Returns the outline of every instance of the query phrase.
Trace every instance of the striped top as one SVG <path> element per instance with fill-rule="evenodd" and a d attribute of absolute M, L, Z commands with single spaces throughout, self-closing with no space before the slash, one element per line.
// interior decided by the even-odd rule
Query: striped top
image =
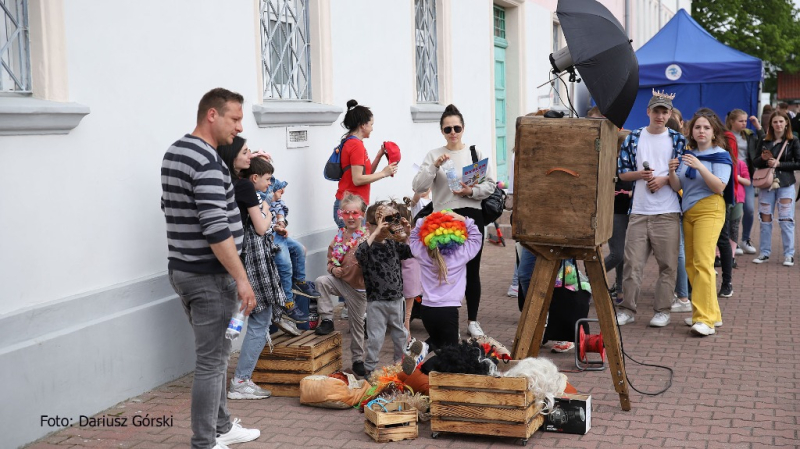
<path fill-rule="evenodd" d="M 230 172 L 213 147 L 198 137 L 187 134 L 171 145 L 163 158 L 161 172 L 162 192 L 161 207 L 166 217 L 169 269 L 197 273 L 227 273 L 212 251 L 210 244 L 222 242 L 233 235 L 237 250 L 241 252 L 244 232 L 232 185 Z"/>

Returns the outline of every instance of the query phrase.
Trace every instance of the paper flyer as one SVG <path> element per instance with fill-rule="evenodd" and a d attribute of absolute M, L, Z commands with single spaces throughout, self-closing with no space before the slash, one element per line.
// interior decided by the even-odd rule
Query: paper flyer
<path fill-rule="evenodd" d="M 486 158 L 462 168 L 462 182 L 467 185 L 474 185 L 483 182 L 486 178 L 488 166 L 488 158 Z"/>

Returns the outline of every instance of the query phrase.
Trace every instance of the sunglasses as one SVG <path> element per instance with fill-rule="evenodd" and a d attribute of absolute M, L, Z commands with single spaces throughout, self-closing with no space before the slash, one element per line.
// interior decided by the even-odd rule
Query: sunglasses
<path fill-rule="evenodd" d="M 456 133 L 460 133 L 464 130 L 462 126 L 448 126 L 443 128 L 443 132 L 446 134 L 450 134 L 453 130 Z"/>
<path fill-rule="evenodd" d="M 385 216 L 383 217 L 383 221 L 392 224 L 397 224 L 401 223 L 402 217 L 400 213 L 396 213 L 396 214 Z"/>
<path fill-rule="evenodd" d="M 340 211 L 340 212 L 343 217 L 361 217 L 362 215 L 363 214 L 359 211 L 342 211 L 344 210 Z"/>

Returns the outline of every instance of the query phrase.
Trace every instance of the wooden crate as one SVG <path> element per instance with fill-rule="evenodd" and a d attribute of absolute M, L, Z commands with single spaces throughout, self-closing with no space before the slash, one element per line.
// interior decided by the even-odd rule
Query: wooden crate
<path fill-rule="evenodd" d="M 616 169 L 618 129 L 607 120 L 575 119 L 571 118 L 553 119 L 534 117 L 519 117 L 516 123 L 516 146 L 514 174 L 514 210 L 512 228 L 513 239 L 525 243 L 552 246 L 591 248 L 601 245 L 611 237 L 613 226 L 614 180 Z"/>
<path fill-rule="evenodd" d="M 272 392 L 272 396 L 299 397 L 299 384 L 302 379 L 313 374 L 326 375 L 341 369 L 342 361 L 341 335 L 338 331 L 322 336 L 316 335 L 312 329 L 298 336 L 289 335 L 279 331 L 271 335 L 274 347 L 271 353 L 267 345 L 259 358 L 252 376 L 253 381 Z"/>
<path fill-rule="evenodd" d="M 534 402 L 533 394 L 527 389 L 527 379 L 519 377 L 494 377 L 490 376 L 431 372 L 429 378 L 431 405 L 431 428 L 434 439 L 441 432 L 520 438 L 525 443 L 543 423 L 544 417 L 539 414 L 540 409 Z"/>
<path fill-rule="evenodd" d="M 365 421 L 365 432 L 372 437 L 374 441 L 383 443 L 408 439 L 414 439 L 418 437 L 418 415 L 417 410 L 406 403 L 400 402 L 393 402 L 385 405 L 386 412 L 381 407 L 374 405 L 373 408 L 364 407 Z"/>

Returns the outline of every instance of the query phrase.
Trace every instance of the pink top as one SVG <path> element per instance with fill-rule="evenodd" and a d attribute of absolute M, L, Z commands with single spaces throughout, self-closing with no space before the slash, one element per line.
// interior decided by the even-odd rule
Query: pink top
<path fill-rule="evenodd" d="M 745 203 L 745 189 L 743 185 L 736 183 L 735 198 L 736 203 Z M 745 162 L 741 160 L 737 160 L 738 164 L 738 175 L 745 179 L 750 179 L 749 171 Z"/>
<path fill-rule="evenodd" d="M 438 267 L 428 254 L 426 248 L 419 239 L 419 230 L 424 220 L 418 220 L 417 224 L 410 234 L 409 245 L 415 258 L 419 262 L 424 293 L 422 304 L 431 307 L 460 307 L 465 294 L 466 284 L 466 264 L 477 255 L 481 248 L 483 238 L 473 220 L 467 216 L 465 222 L 468 233 L 467 241 L 453 253 L 442 256 L 448 269 L 447 283 L 440 283 L 438 277 Z"/>
<path fill-rule="evenodd" d="M 423 291 L 421 280 L 421 275 L 419 262 L 414 258 L 402 260 L 403 294 L 404 298 L 415 298 L 418 296 L 422 295 Z"/>

